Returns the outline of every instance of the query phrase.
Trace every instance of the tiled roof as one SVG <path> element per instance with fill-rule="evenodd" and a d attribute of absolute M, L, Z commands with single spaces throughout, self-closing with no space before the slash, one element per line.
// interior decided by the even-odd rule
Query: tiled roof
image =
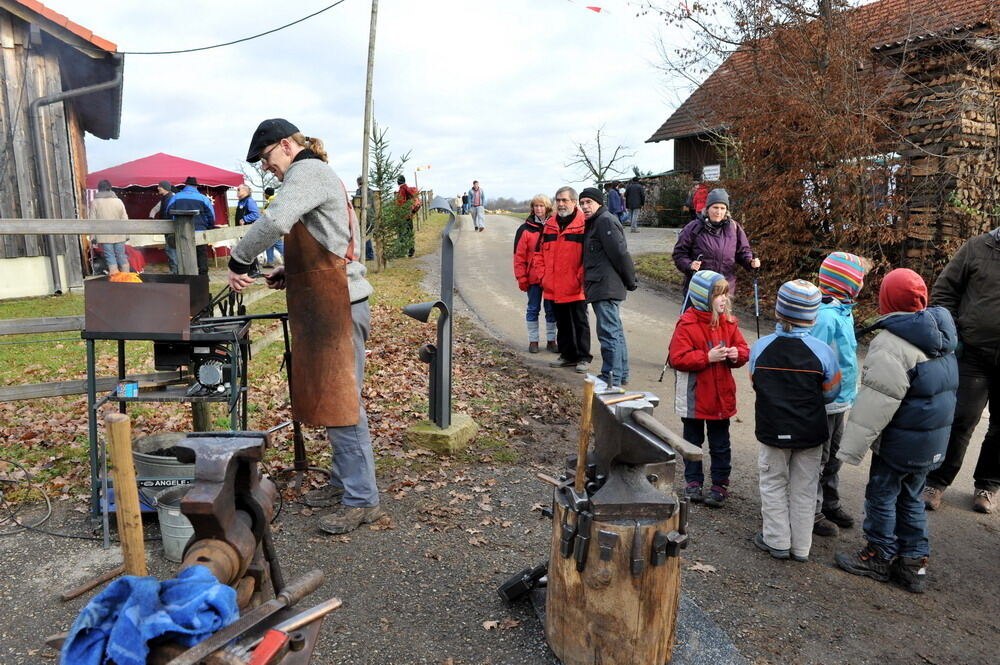
<path fill-rule="evenodd" d="M 47 7 L 42 3 L 35 0 L 4 0 L 0 5 L 18 5 L 33 12 L 42 18 L 103 51 L 112 52 L 117 52 L 117 45 L 96 35 L 90 30 L 72 21 L 67 17 Z"/>
<path fill-rule="evenodd" d="M 880 0 L 847 11 L 848 28 L 860 31 L 871 31 L 870 45 L 873 49 L 891 45 L 924 36 L 982 24 L 994 24 L 1000 9 L 1000 0 Z M 688 97 L 646 142 L 656 142 L 699 134 L 719 127 L 719 122 L 711 108 L 711 100 L 732 86 L 739 73 L 751 64 L 750 52 L 739 50 L 731 56 L 718 68 Z"/>

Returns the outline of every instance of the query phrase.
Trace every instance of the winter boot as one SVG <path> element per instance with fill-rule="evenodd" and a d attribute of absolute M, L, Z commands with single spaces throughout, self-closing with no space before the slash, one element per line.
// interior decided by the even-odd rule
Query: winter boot
<path fill-rule="evenodd" d="M 813 528 L 813 534 L 822 537 L 836 537 L 839 533 L 839 526 L 822 514 L 816 516 Z"/>
<path fill-rule="evenodd" d="M 693 503 L 702 503 L 704 499 L 702 492 L 702 484 L 696 481 L 688 482 L 685 489 L 685 494 L 689 501 Z"/>
<path fill-rule="evenodd" d="M 893 561 L 890 570 L 890 579 L 904 589 L 912 593 L 925 593 L 927 584 L 927 557 L 913 558 L 900 556 Z"/>
<path fill-rule="evenodd" d="M 553 340 L 549 340 L 546 345 L 546 349 L 548 352 L 555 353 L 559 352 L 557 343 Z"/>
<path fill-rule="evenodd" d="M 889 578 L 889 572 L 892 560 L 884 557 L 876 546 L 868 542 L 865 547 L 859 551 L 854 553 L 836 552 L 835 561 L 840 568 L 852 574 L 869 577 L 881 582 L 887 582 Z"/>
<path fill-rule="evenodd" d="M 707 506 L 714 508 L 721 508 L 725 503 L 728 497 L 728 488 L 724 485 L 712 485 L 708 492 L 705 493 L 704 501 Z"/>
<path fill-rule="evenodd" d="M 535 354 L 539 352 L 539 345 L 537 341 L 528 342 L 530 343 L 528 349 L 529 353 Z"/>

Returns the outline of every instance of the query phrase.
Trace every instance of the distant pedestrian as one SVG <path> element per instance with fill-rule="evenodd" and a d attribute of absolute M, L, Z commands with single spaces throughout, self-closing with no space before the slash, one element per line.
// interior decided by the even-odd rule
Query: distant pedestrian
<path fill-rule="evenodd" d="M 469 214 L 469 197 L 467 193 L 462 194 L 462 214 Z"/>
<path fill-rule="evenodd" d="M 754 545 L 776 558 L 806 562 L 811 548 L 817 485 L 820 472 L 823 446 L 829 436 L 825 406 L 836 398 L 841 380 L 836 358 L 830 346 L 808 334 L 814 324 L 821 301 L 820 290 L 813 284 L 804 280 L 794 280 L 781 285 L 777 295 L 775 313 L 778 322 L 775 333 L 759 339 L 751 348 L 749 364 L 752 383 L 756 393 L 755 414 L 755 433 L 760 445 L 758 461 L 763 530 L 754 537 Z"/>
<path fill-rule="evenodd" d="M 620 221 L 625 212 L 625 205 L 624 200 L 615 183 L 607 183 L 605 187 L 606 191 L 607 209 Z"/>
<path fill-rule="evenodd" d="M 477 232 L 485 231 L 485 219 L 484 215 L 486 200 L 485 194 L 480 187 L 478 180 L 472 182 L 472 188 L 468 191 L 469 203 L 471 210 L 474 226 Z"/>
<path fill-rule="evenodd" d="M 636 175 L 626 187 L 624 196 L 626 208 L 628 209 L 631 232 L 635 233 L 639 232 L 638 224 L 641 210 L 645 203 L 645 194 L 644 189 Z"/>
<path fill-rule="evenodd" d="M 196 177 L 190 176 L 185 181 L 183 188 L 174 195 L 169 204 L 168 212 L 176 219 L 176 210 L 192 210 L 197 213 L 194 217 L 194 230 L 209 230 L 214 228 L 215 216 L 214 207 L 212 201 L 197 189 L 198 183 Z M 196 254 L 198 275 L 208 275 L 208 263 L 209 245 L 203 244 L 196 246 Z"/>
<path fill-rule="evenodd" d="M 419 192 L 415 187 L 411 187 L 406 184 L 405 176 L 399 175 L 397 179 L 398 190 L 396 196 L 396 204 L 402 208 L 405 219 L 405 223 L 399 234 L 399 242 L 409 258 L 415 254 L 415 245 L 413 217 L 421 206 Z"/>
<path fill-rule="evenodd" d="M 675 410 L 682 420 L 684 440 L 701 447 L 707 434 L 711 459 L 711 488 L 703 494 L 704 473 L 702 461 L 684 463 L 686 495 L 693 503 L 704 502 L 711 507 L 721 507 L 728 498 L 731 469 L 730 419 L 736 414 L 736 385 L 731 371 L 746 364 L 749 357 L 749 349 L 732 312 L 728 283 L 721 274 L 710 271 L 698 271 L 689 285 L 688 299 L 692 306 L 682 313 L 670 341 L 668 362 L 675 371 Z"/>
<path fill-rule="evenodd" d="M 156 205 L 150 210 L 149 217 L 155 219 L 172 219 L 168 213 L 169 205 L 174 193 L 172 184 L 168 181 L 160 181 L 157 187 L 157 192 L 160 198 Z M 168 261 L 168 268 L 171 274 L 179 274 L 176 251 L 176 238 L 175 234 L 171 233 L 164 236 L 164 252 Z"/>
<path fill-rule="evenodd" d="M 695 219 L 699 215 L 703 214 L 707 205 L 707 199 L 710 189 L 707 183 L 700 181 L 700 175 L 695 171 L 692 175 L 693 183 L 687 199 L 683 207 L 684 211 L 690 213 L 690 219 Z"/>
<path fill-rule="evenodd" d="M 256 202 L 252 197 L 250 187 L 245 184 L 241 184 L 237 189 L 237 205 L 234 214 L 235 225 L 239 226 L 251 224 L 259 218 L 260 214 L 258 206 Z"/>
<path fill-rule="evenodd" d="M 737 263 L 748 269 L 759 268 L 760 262 L 753 254 L 746 234 L 741 225 L 729 215 L 729 194 L 723 189 L 713 189 L 707 197 L 705 213 L 687 224 L 680 232 L 672 254 L 675 265 L 684 276 L 683 288 L 686 289 L 692 275 L 699 270 L 711 270 L 723 274 L 729 282 L 731 295 L 736 293 L 736 281 L 735 276 Z"/>
<path fill-rule="evenodd" d="M 555 214 L 546 221 L 543 233 L 542 244 L 544 271 L 542 284 L 544 297 L 552 300 L 557 324 L 557 342 L 560 355 L 558 360 L 548 363 L 552 367 L 574 367 L 577 372 L 585 375 L 593 358 L 590 352 L 590 332 L 584 283 L 583 249 L 586 226 L 586 221 L 583 211 L 579 209 L 577 193 L 572 187 L 562 187 L 555 194 Z"/>
<path fill-rule="evenodd" d="M 910 592 L 923 593 L 926 589 L 929 537 L 922 493 L 929 470 L 938 467 L 944 459 L 956 406 L 956 392 L 959 388 L 959 369 L 954 353 L 959 338 L 950 313 L 944 307 L 927 307 L 927 289 L 920 275 L 908 269 L 895 269 L 885 276 L 879 292 L 879 333 L 868 348 L 857 402 L 846 424 L 838 459 L 858 466 L 870 447 L 873 452 L 865 494 L 865 517 L 863 528 L 867 543 L 859 552 L 835 554 L 836 565 L 848 572 L 885 582 L 891 579 Z"/>
<path fill-rule="evenodd" d="M 88 215 L 89 219 L 120 220 L 127 220 L 128 216 L 124 204 L 113 191 L 109 180 L 101 180 L 98 184 L 97 192 L 88 209 Z M 95 242 L 101 246 L 109 275 L 114 275 L 120 271 L 127 273 L 131 270 L 124 246 L 128 238 L 126 234 L 100 234 L 95 237 Z"/>
<path fill-rule="evenodd" d="M 539 315 L 544 307 L 546 326 L 546 349 L 551 352 L 557 352 L 556 337 L 556 320 L 552 299 L 543 298 L 542 282 L 544 274 L 544 260 L 542 254 L 542 234 L 546 221 L 552 214 L 551 200 L 547 196 L 540 194 L 531 199 L 531 213 L 516 232 L 514 242 L 513 265 L 514 274 L 520 289 L 526 292 L 528 297 L 526 315 L 529 344 L 528 349 L 530 353 L 537 353 L 539 349 Z"/>
<path fill-rule="evenodd" d="M 579 195 L 579 205 L 586 218 L 583 259 L 585 294 L 594 311 L 596 332 L 601 348 L 602 363 L 599 378 L 609 386 L 623 386 L 628 384 L 630 376 L 628 350 L 620 312 L 621 303 L 625 300 L 627 291 L 634 291 L 637 287 L 635 268 L 624 238 L 624 230 L 619 220 L 603 204 L 603 195 L 598 188 L 586 188 Z"/>
<path fill-rule="evenodd" d="M 281 263 L 284 262 L 285 249 L 284 244 L 284 238 L 280 236 L 265 252 L 265 268 L 272 268 L 278 262 L 275 253 L 276 249 L 281 258 Z M 266 210 L 277 196 L 274 187 L 265 187 L 263 191 L 264 195 L 264 202 L 263 209 Z"/>
<path fill-rule="evenodd" d="M 974 485 L 972 509 L 982 513 L 992 513 L 996 506 L 996 494 L 1000 487 L 1000 314 L 1000 228 L 969 239 L 948 263 L 932 287 L 931 303 L 948 308 L 957 324 L 961 345 L 957 354 L 960 379 L 957 404 L 946 455 L 942 465 L 928 474 L 924 499 L 928 508 L 937 509 L 940 505 L 943 492 L 952 484 L 961 468 L 969 442 L 987 404 L 990 410 L 987 428 L 973 475 Z"/>
<path fill-rule="evenodd" d="M 851 528 L 855 521 L 841 506 L 839 491 L 839 471 L 842 464 L 837 456 L 847 414 L 854 404 L 857 391 L 858 372 L 857 341 L 855 336 L 853 310 L 856 298 L 863 284 L 865 269 L 859 256 L 845 252 L 834 252 L 824 259 L 819 269 L 819 287 L 822 299 L 815 325 L 810 330 L 811 335 L 828 344 L 836 355 L 842 378 L 839 391 L 833 402 L 826 404 L 827 421 L 829 437 L 823 447 L 821 472 L 818 486 L 813 534 L 830 538 L 839 534 L 839 528 Z"/>

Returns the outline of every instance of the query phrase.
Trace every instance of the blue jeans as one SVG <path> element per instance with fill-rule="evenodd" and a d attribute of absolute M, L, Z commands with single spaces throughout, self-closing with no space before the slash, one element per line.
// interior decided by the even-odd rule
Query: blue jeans
<path fill-rule="evenodd" d="M 540 311 L 544 306 L 546 326 L 546 341 L 556 341 L 556 321 L 552 301 L 548 299 L 543 299 L 543 290 L 540 284 L 529 285 L 527 293 L 528 297 L 526 316 L 529 338 L 529 342 L 539 342 L 539 328 L 538 323 Z"/>
<path fill-rule="evenodd" d="M 284 244 L 283 239 L 277 241 L 270 247 L 266 249 L 266 260 L 268 264 L 273 264 L 275 259 L 274 252 L 276 248 L 281 254 L 283 261 L 284 259 Z"/>
<path fill-rule="evenodd" d="M 379 494 L 376 482 L 374 459 L 367 416 L 363 403 L 359 399 L 360 415 L 358 425 L 326 428 L 332 451 L 332 463 L 330 484 L 345 489 L 342 502 L 347 507 L 370 507 L 379 505 Z M 353 324 L 353 344 L 355 355 L 357 382 L 359 394 L 364 377 L 365 346 L 370 330 L 370 308 L 367 300 L 351 305 Z"/>
<path fill-rule="evenodd" d="M 878 547 L 887 559 L 897 555 L 912 558 L 922 558 L 930 554 L 925 507 L 922 495 L 928 472 L 900 472 L 887 464 L 876 453 L 872 458 L 868 482 L 865 494 L 865 517 L 863 528 L 867 540 Z"/>
<path fill-rule="evenodd" d="M 164 251 L 167 257 L 169 270 L 171 274 L 178 274 L 178 268 L 176 248 L 165 245 L 164 247 Z"/>
<path fill-rule="evenodd" d="M 729 431 L 730 419 L 718 420 L 707 420 L 691 418 L 682 418 L 684 439 L 700 448 L 705 440 L 706 428 L 711 460 L 710 472 L 713 485 L 728 487 L 731 470 L 731 443 Z M 684 475 L 686 483 L 695 482 L 700 484 L 704 483 L 703 461 L 684 461 Z"/>
<path fill-rule="evenodd" d="M 101 245 L 109 273 L 113 274 L 118 271 L 129 272 L 130 268 L 125 250 L 125 241 L 113 243 L 100 243 Z"/>
<path fill-rule="evenodd" d="M 612 385 L 622 385 L 628 382 L 629 378 L 628 352 L 623 328 L 620 316 L 620 300 L 610 299 L 591 302 L 595 315 L 595 324 L 597 337 L 600 343 L 602 360 L 601 377 L 607 380 Z"/>

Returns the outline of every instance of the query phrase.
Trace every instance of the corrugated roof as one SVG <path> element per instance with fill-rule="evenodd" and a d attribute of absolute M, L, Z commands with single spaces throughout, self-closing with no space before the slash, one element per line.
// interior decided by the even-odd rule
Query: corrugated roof
<path fill-rule="evenodd" d="M 39 17 L 44 19 L 52 25 L 46 27 L 55 26 L 56 30 L 45 30 L 52 34 L 65 40 L 66 35 L 58 34 L 61 29 L 97 48 L 107 52 L 117 52 L 117 45 L 96 35 L 90 30 L 72 21 L 67 17 L 49 8 L 36 0 L 1 0 L 0 6 L 7 8 L 14 13 L 19 14 L 14 6 L 18 5 L 33 12 Z"/>
<path fill-rule="evenodd" d="M 875 32 L 870 39 L 871 48 L 875 49 L 962 28 L 970 28 L 984 24 L 995 24 L 998 0 L 880 0 L 847 11 L 848 28 Z M 712 109 L 712 100 L 733 84 L 734 77 L 751 65 L 751 52 L 740 50 L 731 56 L 718 68 L 688 97 L 646 142 L 656 142 L 695 135 L 720 127 L 720 123 Z"/>

